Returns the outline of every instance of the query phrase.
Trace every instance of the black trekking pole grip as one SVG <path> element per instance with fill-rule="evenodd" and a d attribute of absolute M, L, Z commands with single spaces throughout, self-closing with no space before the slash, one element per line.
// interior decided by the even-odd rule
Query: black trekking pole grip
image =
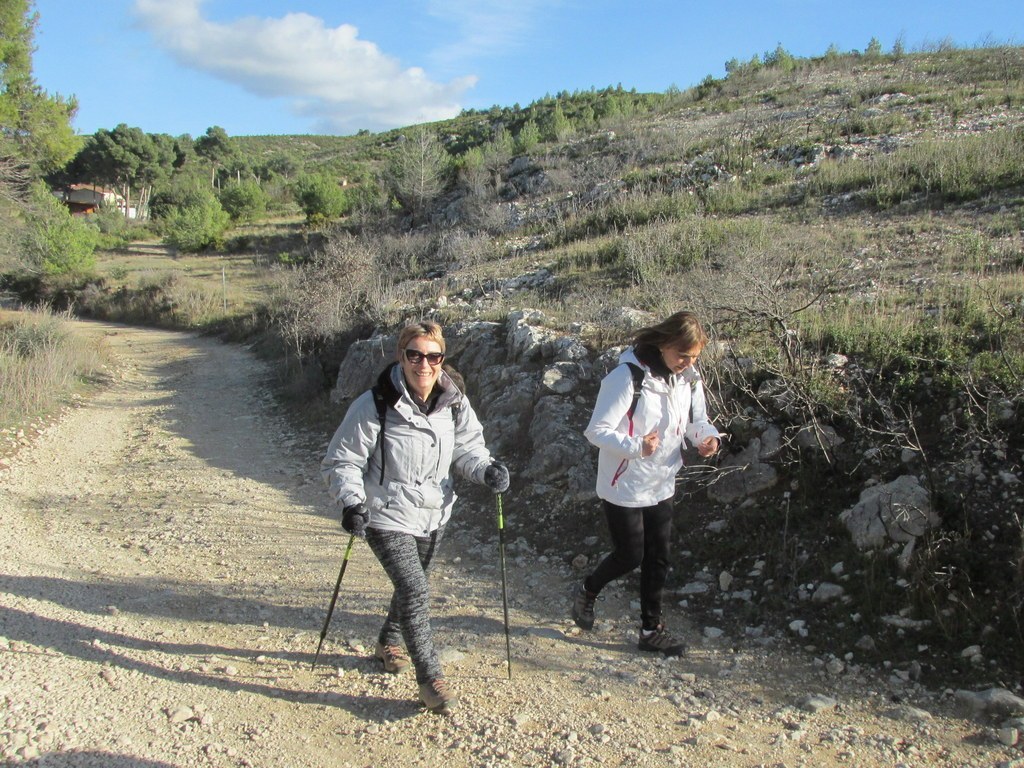
<path fill-rule="evenodd" d="M 509 613 L 508 608 L 505 557 L 504 524 L 504 519 L 502 505 L 502 494 L 496 494 L 497 516 L 499 535 L 499 546 L 501 570 L 504 623 L 508 680 L 512 679 L 512 668 L 509 629 Z"/>
<path fill-rule="evenodd" d="M 356 537 L 356 534 L 351 534 L 345 551 L 342 564 L 328 609 L 326 619 L 320 634 L 319 640 L 311 669 L 314 670 L 321 651 L 322 645 L 326 636 L 340 590 L 340 588 L 350 557 Z"/>

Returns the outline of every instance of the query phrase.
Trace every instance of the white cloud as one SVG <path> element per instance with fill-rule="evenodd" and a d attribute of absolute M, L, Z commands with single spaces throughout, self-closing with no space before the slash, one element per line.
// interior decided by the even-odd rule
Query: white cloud
<path fill-rule="evenodd" d="M 463 76 L 446 83 L 433 82 L 420 67 L 402 68 L 397 59 L 381 52 L 374 43 L 359 39 L 356 27 L 346 24 L 330 29 L 319 18 L 303 13 L 290 13 L 280 18 L 243 17 L 222 25 L 202 18 L 200 0 L 135 0 L 135 13 L 157 44 L 183 65 L 232 83 L 258 96 L 287 99 L 296 113 L 311 118 L 317 131 L 347 133 L 363 127 L 375 130 L 448 118 L 459 112 L 462 95 L 477 82 L 476 76 Z"/>
<path fill-rule="evenodd" d="M 506 0 L 429 0 L 428 11 L 432 16 L 442 19 L 458 28 L 460 32 L 458 41 L 448 46 L 440 48 L 433 53 L 432 58 L 439 63 L 450 66 L 488 56 L 501 55 L 528 47 L 531 43 L 538 25 L 537 14 L 550 13 L 563 4 L 563 0 L 521 0 L 511 3 Z"/>

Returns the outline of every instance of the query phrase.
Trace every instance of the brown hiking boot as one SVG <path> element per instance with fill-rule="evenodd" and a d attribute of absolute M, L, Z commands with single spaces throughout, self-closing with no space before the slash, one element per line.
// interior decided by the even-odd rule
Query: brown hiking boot
<path fill-rule="evenodd" d="M 593 628 L 595 621 L 594 607 L 597 596 L 588 592 L 582 584 L 580 584 L 574 595 L 571 616 L 575 623 L 581 628 L 585 630 L 590 630 Z"/>
<path fill-rule="evenodd" d="M 398 674 L 410 666 L 410 659 L 401 647 L 394 645 L 384 645 L 379 642 L 376 644 L 374 656 L 382 662 L 385 671 L 392 674 Z"/>
<path fill-rule="evenodd" d="M 682 655 L 686 650 L 686 644 L 680 639 L 673 637 L 661 623 L 653 632 L 647 633 L 641 629 L 638 645 L 640 651 L 659 652 L 668 657 Z"/>
<path fill-rule="evenodd" d="M 427 710 L 437 713 L 446 713 L 457 701 L 457 697 L 444 678 L 437 678 L 419 685 L 419 692 L 420 700 Z"/>

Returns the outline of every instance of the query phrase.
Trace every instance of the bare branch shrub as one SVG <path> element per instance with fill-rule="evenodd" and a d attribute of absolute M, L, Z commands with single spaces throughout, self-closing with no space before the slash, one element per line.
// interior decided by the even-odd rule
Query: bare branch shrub
<path fill-rule="evenodd" d="M 789 229 L 785 239 L 777 228 L 761 224 L 742 231 L 685 277 L 688 306 L 708 318 L 728 358 L 721 372 L 746 400 L 756 402 L 764 412 L 788 417 L 796 430 L 810 425 L 820 440 L 822 417 L 830 419 L 847 410 L 847 393 L 815 353 L 801 341 L 800 316 L 811 311 L 819 311 L 823 298 L 840 283 L 844 268 L 829 239 L 811 234 L 797 239 Z M 741 407 L 737 398 L 725 399 L 735 410 Z M 826 458 L 830 452 L 828 446 L 822 445 Z"/>
<path fill-rule="evenodd" d="M 18 245 L 24 226 L 23 216 L 29 203 L 29 192 L 31 179 L 28 166 L 10 155 L 0 155 L 0 270 L 18 267 L 23 268 L 28 267 Z"/>
<path fill-rule="evenodd" d="M 272 310 L 272 316 L 290 351 L 300 360 L 317 343 L 328 339 L 334 334 L 366 323 L 375 324 L 384 317 L 393 286 L 392 271 L 386 268 L 388 260 L 395 257 L 394 253 L 379 253 L 376 243 L 364 238 L 344 233 L 335 233 L 308 264 L 285 273 Z"/>
<path fill-rule="evenodd" d="M 0 199 L 13 203 L 19 203 L 24 202 L 28 194 L 31 181 L 30 170 L 25 164 L 10 156 L 0 156 Z"/>
<path fill-rule="evenodd" d="M 496 242 L 486 235 L 474 235 L 462 229 L 453 229 L 442 232 L 438 239 L 437 250 L 437 256 L 441 263 L 448 265 L 454 269 L 480 271 L 473 269 L 499 258 L 500 251 Z"/>
<path fill-rule="evenodd" d="M 718 253 L 729 247 L 730 243 L 750 237 L 745 225 L 692 217 L 688 217 L 681 221 L 663 220 L 659 216 L 652 224 L 627 231 L 622 237 L 622 252 L 628 272 L 634 284 L 643 287 L 652 287 L 660 285 L 667 274 L 688 271 L 698 265 L 716 261 Z M 761 236 L 755 231 L 754 236 Z"/>
<path fill-rule="evenodd" d="M 377 266 L 380 271 L 400 280 L 422 277 L 430 268 L 435 267 L 440 263 L 437 256 L 436 235 L 430 232 L 419 231 L 400 234 L 378 234 L 366 247 L 376 251 Z"/>
<path fill-rule="evenodd" d="M 460 178 L 462 194 L 458 201 L 458 220 L 461 226 L 482 232 L 498 234 L 506 230 L 510 220 L 508 203 L 501 202 L 498 198 L 497 191 L 489 179 L 491 175 L 487 169 L 479 166 L 470 169 L 464 169 Z"/>
<path fill-rule="evenodd" d="M 703 262 L 690 276 L 695 300 L 703 304 L 704 314 L 715 317 L 719 326 L 729 328 L 737 338 L 742 338 L 751 333 L 769 338 L 776 353 L 775 367 L 782 371 L 798 369 L 800 351 L 797 342 L 797 317 L 815 306 L 829 290 L 838 285 L 844 267 L 826 239 L 810 234 L 795 237 L 793 229 L 785 231 L 765 224 L 747 228 L 730 238 L 726 246 L 716 248 L 712 258 Z"/>

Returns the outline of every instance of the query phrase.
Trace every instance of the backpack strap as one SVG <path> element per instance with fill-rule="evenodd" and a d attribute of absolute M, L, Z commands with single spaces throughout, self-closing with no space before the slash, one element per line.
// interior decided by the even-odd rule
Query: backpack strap
<path fill-rule="evenodd" d="M 633 416 L 637 407 L 642 391 L 642 386 L 645 374 L 644 370 L 639 366 L 630 362 L 624 363 L 629 367 L 632 379 L 633 389 L 633 393 L 631 403 L 627 412 L 627 416 L 629 423 L 629 435 L 633 436 Z"/>
<path fill-rule="evenodd" d="M 384 443 L 386 419 L 386 413 L 388 406 L 385 396 L 381 389 L 378 385 L 374 385 L 371 390 L 380 426 L 378 438 L 378 445 L 380 452 L 380 462 L 381 466 L 380 477 L 380 484 L 383 485 L 385 472 L 386 454 L 384 448 Z"/>
<path fill-rule="evenodd" d="M 630 362 L 623 363 L 628 366 L 631 375 L 633 390 L 631 403 L 627 411 L 628 427 L 628 434 L 632 438 L 634 428 L 633 421 L 633 417 L 641 395 L 643 382 L 645 375 L 645 371 L 640 366 Z M 615 486 L 618 480 L 625 471 L 630 463 L 628 459 L 623 459 L 620 463 L 611 481 L 611 485 Z"/>
<path fill-rule="evenodd" d="M 380 466 L 381 464 L 380 485 L 384 484 L 386 458 L 384 446 L 386 419 L 386 414 L 389 407 L 393 407 L 399 398 L 399 393 L 395 388 L 391 380 L 392 369 L 399 364 L 393 361 L 379 375 L 376 383 L 372 386 L 371 391 L 380 427 L 378 438 L 378 445 L 381 457 Z"/>

